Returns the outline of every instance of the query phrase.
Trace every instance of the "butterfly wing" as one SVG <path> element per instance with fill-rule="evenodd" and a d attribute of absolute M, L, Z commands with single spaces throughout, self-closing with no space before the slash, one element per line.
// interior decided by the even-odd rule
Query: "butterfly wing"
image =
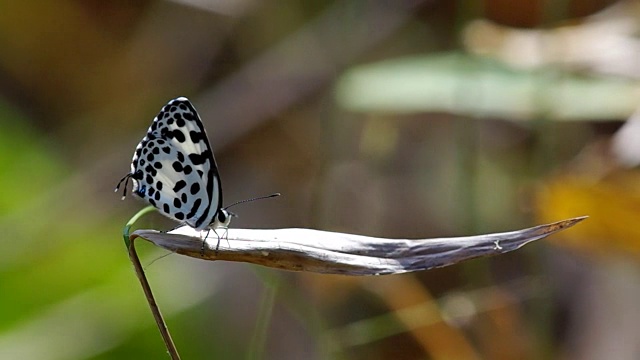
<path fill-rule="evenodd" d="M 216 163 L 203 125 L 198 114 L 187 98 L 182 97 L 170 101 L 155 118 L 146 135 L 136 149 L 132 162 L 132 177 L 134 181 L 133 192 L 157 208 L 165 215 L 176 220 L 184 222 L 198 230 L 202 230 L 212 223 L 221 209 L 222 201 L 221 185 Z"/>

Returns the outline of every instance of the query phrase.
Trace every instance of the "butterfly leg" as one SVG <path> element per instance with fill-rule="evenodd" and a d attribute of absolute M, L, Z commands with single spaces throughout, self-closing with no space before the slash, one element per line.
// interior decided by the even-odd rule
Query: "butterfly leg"
<path fill-rule="evenodd" d="M 204 256 L 204 252 L 205 248 L 206 240 L 208 237 L 211 230 L 210 227 L 207 231 L 207 232 L 203 239 L 202 237 L 201 252 L 201 256 Z M 214 231 L 215 233 L 215 230 Z"/>
<path fill-rule="evenodd" d="M 224 232 L 222 238 L 224 238 L 227 242 L 229 248 L 230 248 L 230 244 L 228 240 L 228 227 L 219 227 L 220 230 L 220 228 L 224 229 Z M 218 252 L 221 238 L 217 233 L 214 228 L 214 233 L 215 231 L 217 236 L 218 235 L 218 242 L 216 248 L 216 253 Z"/>
<path fill-rule="evenodd" d="M 214 228 L 213 230 L 216 235 L 217 235 L 218 239 L 218 240 L 215 251 L 217 256 L 217 254 L 219 249 L 220 241 L 221 237 L 220 236 Z"/>
<path fill-rule="evenodd" d="M 218 237 L 218 241 L 215 250 L 217 256 L 217 252 L 218 254 L 221 238 L 227 237 L 228 229 L 227 227 L 222 228 L 224 229 L 225 231 L 222 237 L 218 234 L 215 228 L 210 228 L 209 231 L 213 230 L 217 237 Z M 229 247 L 230 247 L 230 243 L 228 242 L 228 238 L 227 238 L 227 242 Z M 219 229 L 223 227 L 218 227 L 218 229 Z"/>
<path fill-rule="evenodd" d="M 229 248 L 231 247 L 228 239 L 228 232 L 229 228 L 228 227 L 224 227 L 225 231 L 224 232 L 223 238 L 227 241 L 227 244 Z"/>
<path fill-rule="evenodd" d="M 186 223 L 182 223 L 168 230 L 160 230 L 161 233 L 168 233 L 177 229 L 184 226 L 188 226 L 187 225 Z"/>
<path fill-rule="evenodd" d="M 175 230 L 179 228 L 188 225 L 185 223 L 180 223 L 180 224 L 176 226 L 169 230 L 165 231 L 165 232 L 169 233 L 168 232 Z"/>

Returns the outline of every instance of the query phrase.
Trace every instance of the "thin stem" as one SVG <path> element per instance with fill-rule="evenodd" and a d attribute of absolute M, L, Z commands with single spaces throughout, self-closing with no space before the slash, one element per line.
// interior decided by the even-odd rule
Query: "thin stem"
<path fill-rule="evenodd" d="M 266 342 L 267 332 L 272 315 L 275 302 L 277 295 L 280 282 L 279 280 L 270 279 L 264 283 L 265 285 L 264 292 L 259 311 L 253 336 L 249 346 L 246 358 L 249 359 L 258 359 L 263 357 L 265 344 Z"/>
<path fill-rule="evenodd" d="M 128 250 L 129 256 L 141 285 L 150 308 L 168 352 L 172 360 L 179 360 L 180 357 L 174 344 L 166 324 L 154 297 L 140 261 L 134 246 L 134 240 L 138 237 L 136 234 L 129 236 L 130 228 L 139 218 L 155 209 L 151 206 L 141 210 L 135 215 L 131 219 L 125 226 L 123 233 Z"/>
<path fill-rule="evenodd" d="M 131 246 L 130 234 L 130 230 L 134 223 L 138 221 L 141 217 L 157 209 L 152 206 L 147 206 L 134 215 L 126 224 L 123 230 L 123 238 L 126 246 L 128 250 Z"/>

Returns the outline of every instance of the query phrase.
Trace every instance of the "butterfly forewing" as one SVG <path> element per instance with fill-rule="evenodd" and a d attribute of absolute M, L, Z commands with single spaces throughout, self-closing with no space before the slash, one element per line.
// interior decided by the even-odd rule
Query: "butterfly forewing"
<path fill-rule="evenodd" d="M 170 101 L 160 112 L 154 120 L 147 133 L 136 149 L 132 162 L 132 177 L 134 181 L 134 193 L 141 197 L 167 216 L 200 230 L 206 228 L 214 219 L 222 204 L 221 186 L 216 164 L 204 127 L 195 109 L 186 98 L 182 97 Z"/>

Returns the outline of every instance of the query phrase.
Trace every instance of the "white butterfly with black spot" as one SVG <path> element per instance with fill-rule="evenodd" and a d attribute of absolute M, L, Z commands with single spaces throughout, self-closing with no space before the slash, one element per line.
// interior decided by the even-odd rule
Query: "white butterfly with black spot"
<path fill-rule="evenodd" d="M 116 188 L 117 193 L 122 182 L 125 181 L 123 200 L 126 195 L 129 178 L 133 183 L 132 192 L 159 210 L 163 215 L 192 227 L 199 231 L 206 229 L 227 228 L 232 214 L 222 207 L 223 198 L 219 173 L 207 135 L 198 113 L 187 98 L 179 97 L 168 102 L 155 118 L 146 135 L 138 145 L 133 156 L 130 173 L 121 179 Z"/>

